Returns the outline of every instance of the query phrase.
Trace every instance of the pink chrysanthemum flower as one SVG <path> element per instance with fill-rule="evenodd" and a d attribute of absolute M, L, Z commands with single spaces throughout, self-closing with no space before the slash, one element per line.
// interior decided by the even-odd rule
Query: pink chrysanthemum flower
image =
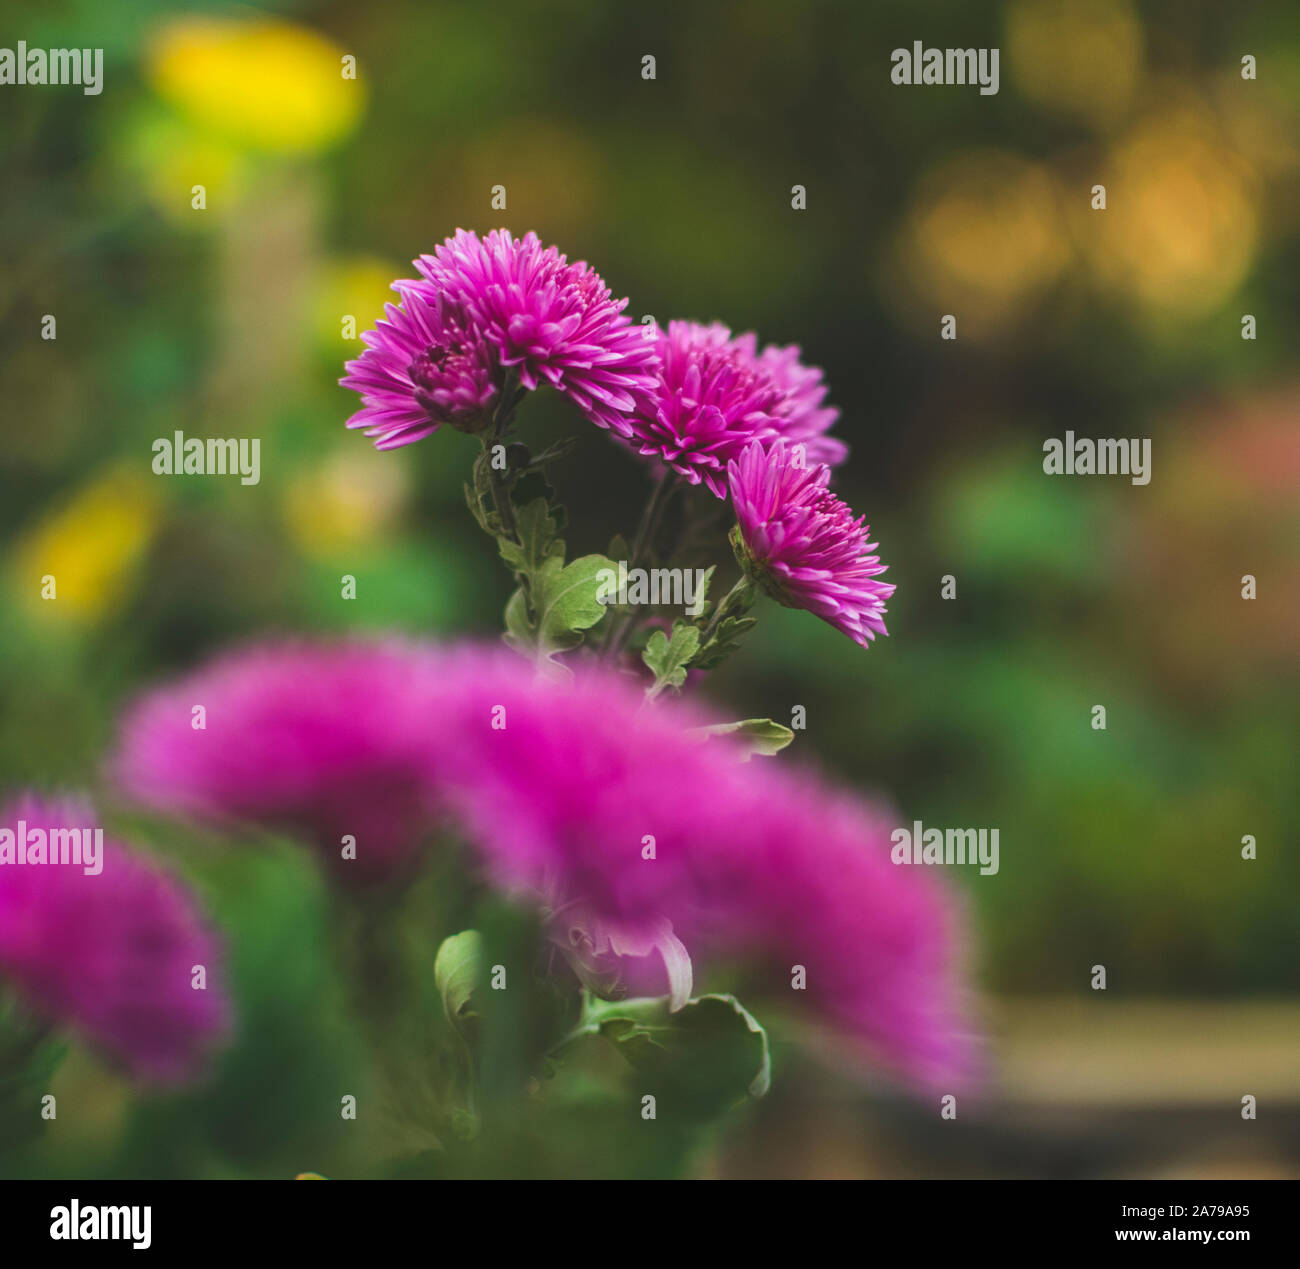
<path fill-rule="evenodd" d="M 848 449 L 842 442 L 824 435 L 839 413 L 821 404 L 826 392 L 819 370 L 801 365 L 797 347 L 757 349 L 757 338 L 752 332 L 734 336 L 725 325 L 675 321 L 657 335 L 661 369 L 655 390 L 634 419 L 632 442 L 640 454 L 662 461 L 693 484 L 704 483 L 719 499 L 726 496 L 726 466 L 752 442 L 772 443 L 783 437 L 802 444 L 814 461 L 841 462 Z"/>
<path fill-rule="evenodd" d="M 864 647 L 878 634 L 885 634 L 885 602 L 896 586 L 876 580 L 887 568 L 873 552 L 864 517 L 854 518 L 850 508 L 827 488 L 831 470 L 823 464 L 804 466 L 797 451 L 780 441 L 769 448 L 754 444 L 728 466 L 728 479 L 747 567 L 780 604 L 812 612 Z"/>
<path fill-rule="evenodd" d="M 839 410 L 823 404 L 828 390 L 820 368 L 807 366 L 800 361 L 801 349 L 796 345 L 781 347 L 769 345 L 762 350 L 758 361 L 784 394 L 776 412 L 776 431 L 787 443 L 804 445 L 806 461 L 836 467 L 847 457 L 848 447 L 841 439 L 826 434 L 839 417 Z"/>
<path fill-rule="evenodd" d="M 418 292 L 414 281 L 402 280 L 392 284 L 401 296 L 401 305 L 386 304 L 385 317 L 361 337 L 367 348 L 359 358 L 345 364 L 348 374 L 339 383 L 362 394 L 363 408 L 347 421 L 348 428 L 364 428 L 379 450 L 390 449 L 421 440 L 446 423 L 470 431 L 485 423 L 501 378 L 490 344 L 445 297 Z"/>
<path fill-rule="evenodd" d="M 312 803 L 363 759 L 346 788 L 357 812 L 392 814 L 390 786 L 368 780 L 365 755 L 385 754 L 378 771 L 406 770 L 400 788 L 422 787 L 417 806 L 446 814 L 476 849 L 495 883 L 536 901 L 579 976 L 597 989 L 615 977 L 636 990 L 670 991 L 676 1003 L 705 980 L 712 957 L 745 958 L 777 995 L 789 990 L 791 966 L 804 965 L 808 989 L 798 997 L 918 1082 L 961 1076 L 970 1055 L 957 998 L 947 903 L 930 876 L 890 862 L 890 815 L 872 804 L 770 763 L 741 763 L 730 740 L 689 737 L 684 729 L 718 721 L 677 702 L 643 710 L 641 693 L 617 674 L 591 667 L 570 684 L 538 681 L 530 664 L 504 650 L 381 642 L 315 649 L 291 646 L 238 653 L 139 709 L 116 765 L 132 790 L 160 809 L 188 810 L 233 797 L 241 814 L 316 823 Z M 217 747 L 191 743 L 180 705 L 207 697 L 228 719 Z M 334 707 L 303 706 L 303 697 L 338 702 Z M 213 692 L 218 681 L 245 687 Z"/>
<path fill-rule="evenodd" d="M 118 1061 L 137 1079 L 173 1084 L 194 1076 L 227 1030 L 228 1007 L 220 982 L 220 948 L 204 926 L 191 896 L 167 875 L 112 840 L 104 838 L 98 874 L 70 863 L 33 863 L 0 865 L 0 978 L 14 987 L 30 1011 L 54 1024 L 68 1024 Z M 24 796 L 9 805 L 0 818 L 0 826 L 14 833 L 19 822 L 48 836 L 52 829 L 93 829 L 94 812 L 81 803 Z M 194 966 L 205 967 L 206 989 L 193 987 Z"/>
<path fill-rule="evenodd" d="M 544 247 L 534 232 L 517 239 L 502 228 L 483 237 L 461 229 L 431 254 L 414 262 L 425 280 L 411 285 L 413 291 L 430 299 L 441 295 L 465 312 L 495 349 L 500 364 L 517 372 L 521 386 L 531 391 L 545 382 L 574 402 L 591 422 L 627 437 L 638 395 L 653 387 L 656 365 L 656 347 L 623 313 L 627 300 L 615 301 L 600 276 L 584 262 L 570 263 L 555 247 Z"/>
<path fill-rule="evenodd" d="M 433 721 L 424 715 L 428 693 L 415 690 L 412 658 L 390 656 L 366 645 L 321 646 L 285 644 L 224 656 L 176 684 L 152 691 L 126 713 L 112 773 L 119 786 L 145 804 L 216 824 L 256 824 L 298 835 L 316 848 L 341 880 L 372 884 L 405 874 L 427 841 L 436 817 L 417 759 Z M 204 705 L 205 728 L 191 727 L 193 707 Z"/>

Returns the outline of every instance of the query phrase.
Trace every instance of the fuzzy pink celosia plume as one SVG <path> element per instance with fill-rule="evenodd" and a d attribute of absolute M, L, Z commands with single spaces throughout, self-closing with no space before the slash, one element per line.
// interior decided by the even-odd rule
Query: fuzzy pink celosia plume
<path fill-rule="evenodd" d="M 221 951 L 186 890 L 155 866 L 105 836 L 97 874 L 67 862 L 48 862 L 5 863 L 0 869 L 0 981 L 13 987 L 29 1010 L 52 1024 L 74 1028 L 141 1080 L 172 1084 L 192 1077 L 226 1032 L 228 1008 L 221 984 Z M 41 799 L 28 795 L 11 802 L 0 815 L 0 828 L 48 834 L 57 829 L 93 830 L 96 826 L 94 810 L 79 801 Z M 194 966 L 203 966 L 207 986 L 195 988 Z"/>
<path fill-rule="evenodd" d="M 960 1076 L 968 1057 L 953 959 L 953 923 L 946 896 L 929 876 L 891 862 L 889 813 L 814 776 L 765 760 L 744 764 L 732 741 L 686 734 L 717 719 L 675 702 L 644 710 L 640 692 L 619 675 L 587 666 L 572 684 L 537 680 L 530 665 L 506 650 L 386 643 L 267 648 L 237 654 L 142 703 L 128 721 L 115 767 L 127 791 L 161 809 L 299 822 L 304 833 L 319 833 L 322 805 L 337 825 L 373 818 L 412 846 L 436 818 L 448 814 L 475 846 L 495 884 L 534 896 L 549 909 L 574 904 L 634 945 L 670 928 L 696 962 L 697 991 L 713 956 L 743 956 L 762 968 L 772 993 L 789 991 L 795 966 L 805 967 L 806 1001 L 881 1058 L 923 1082 Z M 189 703 L 207 703 L 209 734 L 191 731 Z M 409 801 L 391 797 L 392 776 L 415 792 Z"/>

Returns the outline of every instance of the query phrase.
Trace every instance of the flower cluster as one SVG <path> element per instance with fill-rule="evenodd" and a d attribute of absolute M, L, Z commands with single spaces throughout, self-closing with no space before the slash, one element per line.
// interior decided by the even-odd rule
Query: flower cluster
<path fill-rule="evenodd" d="M 948 954 L 953 921 L 941 894 L 921 873 L 895 867 L 889 857 L 889 816 L 883 809 L 802 774 L 747 766 L 730 740 L 687 733 L 718 721 L 682 703 L 644 712 L 637 691 L 617 673 L 592 668 L 572 681 L 537 681 L 529 665 L 505 650 L 389 642 L 324 646 L 284 645 L 247 650 L 141 702 L 126 722 L 114 769 L 126 791 L 160 810 L 210 818 L 230 815 L 298 830 L 337 857 L 336 833 L 348 825 L 374 825 L 375 838 L 358 831 L 358 862 L 397 864 L 389 835 L 401 829 L 415 842 L 446 819 L 473 843 L 491 880 L 552 912 L 581 972 L 622 960 L 626 977 L 680 997 L 690 992 L 691 963 L 742 955 L 765 970 L 767 983 L 787 985 L 791 966 L 805 966 L 808 1002 L 851 1037 L 921 1082 L 961 1076 L 969 1055 Z M 187 702 L 202 697 L 217 728 L 191 730 Z M 340 702 L 330 709 L 303 704 L 305 683 L 312 699 Z"/>
<path fill-rule="evenodd" d="M 597 273 L 527 234 L 459 232 L 415 264 L 342 382 L 363 397 L 350 422 L 386 449 L 409 445 L 446 425 L 479 436 L 480 454 L 466 488 L 470 509 L 518 583 L 504 613 L 509 650 L 385 640 L 264 645 L 227 654 L 179 682 L 150 692 L 125 714 L 109 781 L 136 804 L 235 833 L 285 833 L 313 846 L 343 893 L 366 890 L 357 912 L 386 913 L 447 833 L 473 849 L 475 878 L 535 907 L 552 964 L 567 965 L 585 1028 L 641 1025 L 615 1013 L 629 989 L 663 994 L 664 1002 L 628 1002 L 672 1016 L 728 997 L 693 994 L 725 965 L 771 996 L 789 990 L 847 1038 L 921 1086 L 970 1075 L 973 1052 L 951 948 L 956 924 L 943 893 L 923 874 L 891 863 L 889 812 L 801 770 L 747 760 L 788 744 L 794 733 L 766 719 L 729 724 L 661 693 L 683 687 L 735 651 L 759 586 L 782 604 L 810 611 L 863 646 L 884 630 L 884 603 L 892 592 L 865 526 L 828 487 L 846 453 L 820 370 L 803 364 L 798 347 L 760 347 L 757 336 L 685 321 L 634 327 Z M 227 1029 L 216 946 L 180 887 L 111 841 L 101 877 L 66 868 L 0 869 L 0 974 L 34 1015 L 70 1024 L 141 1077 L 172 1081 L 190 1075 Z M 539 473 L 564 447 L 536 455 L 512 439 L 515 410 L 530 391 L 550 387 L 651 466 L 658 481 L 626 561 L 593 554 L 566 562 L 565 517 Z M 684 617 L 637 613 L 635 600 L 609 602 L 603 580 L 653 561 L 673 488 L 701 486 L 734 510 L 731 541 L 742 575 L 723 599 L 707 596 L 713 569 L 697 569 Z M 28 800 L 12 812 L 30 825 L 58 825 L 72 808 Z M 433 969 L 461 962 L 480 935 L 447 937 Z M 629 656 L 653 677 L 647 686 L 625 672 Z M 194 702 L 204 702 L 204 727 L 193 727 Z M 461 1016 L 443 992 L 449 1022 Z"/>
<path fill-rule="evenodd" d="M 813 496 L 847 455 L 845 442 L 829 434 L 840 412 L 824 403 L 828 391 L 819 369 L 803 364 L 798 346 L 760 346 L 754 333 L 733 334 L 725 325 L 671 320 L 666 327 L 632 325 L 598 274 L 584 263 L 574 264 L 530 233 L 518 240 L 502 228 L 485 236 L 462 230 L 414 263 L 420 277 L 392 283 L 401 298 L 363 339 L 368 347 L 340 382 L 362 394 L 363 408 L 348 420 L 389 449 L 424 438 L 444 423 L 468 431 L 507 434 L 519 396 L 546 384 L 572 400 L 586 417 L 653 464 L 661 481 L 669 475 L 733 501 L 751 559 L 768 563 L 753 574 L 781 604 L 806 608 L 862 644 L 885 630 L 883 601 L 894 588 L 874 580 L 885 569 L 870 552 L 862 527 L 832 495 Z M 748 491 L 761 486 L 764 494 L 761 530 Z M 767 561 L 757 539 L 779 540 L 779 556 Z M 808 469 L 807 480 L 788 481 L 779 472 L 793 465 Z"/>

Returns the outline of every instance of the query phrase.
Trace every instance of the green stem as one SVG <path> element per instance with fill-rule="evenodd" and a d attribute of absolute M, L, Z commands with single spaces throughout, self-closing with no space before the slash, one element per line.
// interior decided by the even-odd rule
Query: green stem
<path fill-rule="evenodd" d="M 645 507 L 633 541 L 630 553 L 629 568 L 637 567 L 651 546 L 653 538 L 675 485 L 674 474 L 670 471 L 666 471 L 656 484 Z"/>
<path fill-rule="evenodd" d="M 490 489 L 494 507 L 506 532 L 513 538 L 517 538 L 516 523 L 508 485 L 504 474 L 491 463 L 491 445 L 484 439 L 482 461 L 487 462 Z M 524 390 L 518 386 L 515 376 L 511 373 L 501 389 L 493 419 L 493 443 L 501 443 L 508 432 L 515 410 L 525 394 Z"/>
<path fill-rule="evenodd" d="M 642 513 L 629 553 L 628 570 L 639 566 L 649 553 L 664 512 L 676 487 L 675 474 L 670 470 L 666 470 L 654 487 Z M 610 631 L 600 654 L 602 660 L 612 660 L 622 651 L 636 623 L 635 614 L 630 614 L 617 624 L 611 622 Z"/>

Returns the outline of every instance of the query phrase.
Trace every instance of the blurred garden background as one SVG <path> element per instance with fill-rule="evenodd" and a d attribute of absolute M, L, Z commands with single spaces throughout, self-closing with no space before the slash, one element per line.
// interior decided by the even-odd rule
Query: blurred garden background
<path fill-rule="evenodd" d="M 0 588 L 0 775 L 5 787 L 94 787 L 123 700 L 235 641 L 280 632 L 379 630 L 496 638 L 510 582 L 462 502 L 473 442 L 451 431 L 387 456 L 342 426 L 357 400 L 336 383 L 363 330 L 380 314 L 389 282 L 456 228 L 529 230 L 597 268 L 634 317 L 718 319 L 822 365 L 852 453 L 837 488 L 869 521 L 896 586 L 886 638 L 865 652 L 815 619 L 768 604 L 750 645 L 703 688 L 734 717 L 808 715 L 795 745 L 845 781 L 888 798 L 904 823 L 1000 828 L 998 875 L 946 870 L 968 908 L 968 965 L 993 1043 L 991 1085 L 947 1136 L 934 1113 L 820 1068 L 815 1046 L 779 1052 L 774 1090 L 692 1167 L 700 1175 L 1300 1174 L 1298 644 L 1300 621 L 1300 9 L 1288 0 L 1009 0 L 1005 3 L 427 3 L 235 5 L 74 1 L 7 6 L 2 44 L 105 49 L 104 91 L 6 86 L 0 99 Z M 36 1148 L 0 1154 L 7 1174 L 374 1175 L 395 1140 L 344 1143 L 317 1104 L 357 1046 L 330 963 L 339 935 L 312 869 L 291 851 L 202 860 L 191 844 L 184 864 L 230 940 L 240 1038 L 208 1088 L 146 1100 L 80 1051 L 57 1077 L 76 1105 Z M 554 477 L 575 518 L 574 554 L 628 530 L 649 486 L 641 466 L 553 396 L 530 408 L 528 428 L 582 442 Z M 1045 477 L 1041 444 L 1069 429 L 1081 436 L 1152 438 L 1151 484 Z M 174 433 L 261 438 L 261 483 L 152 475 L 152 443 Z M 892 85 L 889 54 L 911 44 L 1001 48 L 1001 91 Z M 1240 1120 L 1241 1095 L 1260 1097 L 1260 1121 Z M 59 602 L 41 600 L 42 575 L 58 576 Z M 341 575 L 357 577 L 357 600 L 339 600 Z M 958 340 L 940 339 L 942 315 L 957 316 Z"/>

